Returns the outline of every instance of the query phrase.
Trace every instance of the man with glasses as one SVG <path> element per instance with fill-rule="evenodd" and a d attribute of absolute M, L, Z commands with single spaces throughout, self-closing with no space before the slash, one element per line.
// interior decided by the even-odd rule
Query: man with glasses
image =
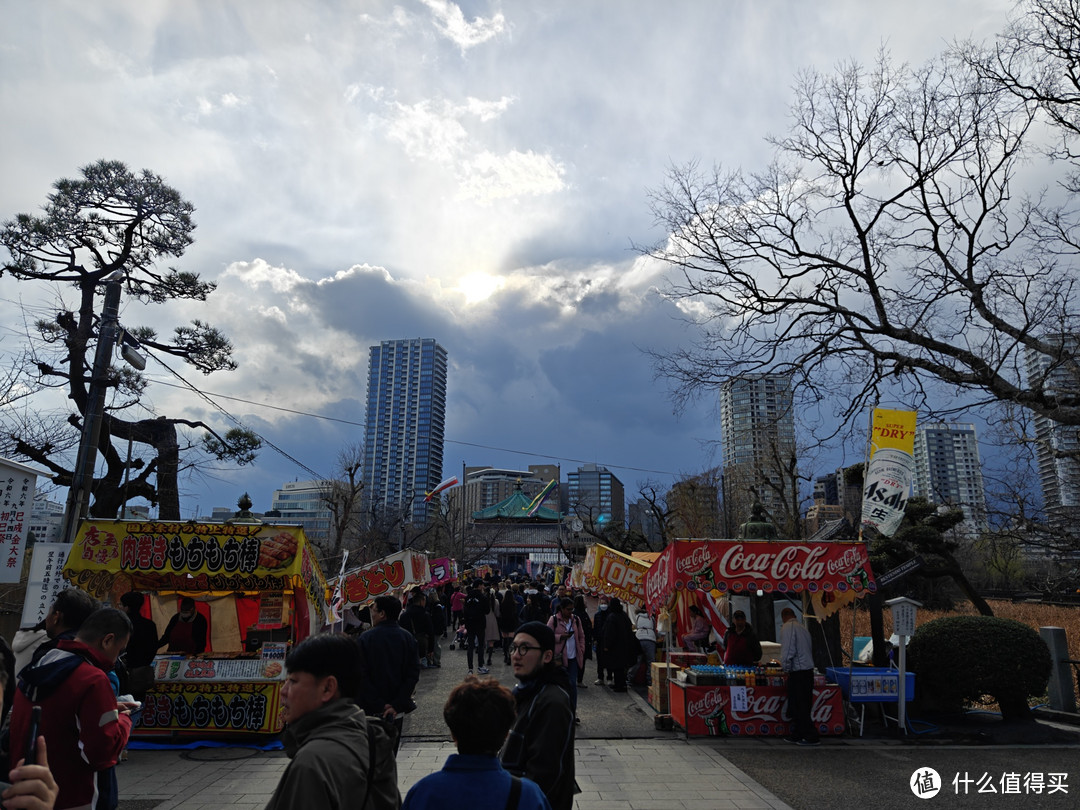
<path fill-rule="evenodd" d="M 513 672 L 519 683 L 514 692 L 516 707 L 516 720 L 500 755 L 503 767 L 512 774 L 529 778 L 538 784 L 554 810 L 571 810 L 575 788 L 574 742 L 575 738 L 574 712 L 571 703 L 569 682 L 566 670 L 554 663 L 555 635 L 553 630 L 541 621 L 531 621 L 519 626 L 509 649 Z"/>

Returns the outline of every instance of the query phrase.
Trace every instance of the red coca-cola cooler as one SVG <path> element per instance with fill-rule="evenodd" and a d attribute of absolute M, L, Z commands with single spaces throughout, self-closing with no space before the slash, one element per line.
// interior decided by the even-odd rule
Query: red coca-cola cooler
<path fill-rule="evenodd" d="M 672 681 L 670 685 L 670 712 L 675 722 L 691 736 L 785 736 L 791 733 L 790 723 L 786 718 L 787 691 L 785 687 L 767 686 L 698 686 Z M 841 691 L 837 685 L 826 685 L 814 688 L 811 718 L 822 736 L 842 735 L 845 728 Z"/>

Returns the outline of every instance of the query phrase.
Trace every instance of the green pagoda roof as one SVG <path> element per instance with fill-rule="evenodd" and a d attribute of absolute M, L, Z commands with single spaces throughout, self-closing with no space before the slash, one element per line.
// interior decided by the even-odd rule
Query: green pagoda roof
<path fill-rule="evenodd" d="M 562 520 L 562 513 L 541 505 L 531 517 L 527 513 L 533 500 L 518 488 L 510 497 L 498 503 L 484 509 L 473 512 L 472 516 L 474 520 L 512 519 L 549 522 Z"/>

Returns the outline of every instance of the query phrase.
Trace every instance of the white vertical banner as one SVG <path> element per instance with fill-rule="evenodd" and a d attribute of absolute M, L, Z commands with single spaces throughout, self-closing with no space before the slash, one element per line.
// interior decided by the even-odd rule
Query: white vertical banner
<path fill-rule="evenodd" d="M 24 628 L 34 626 L 44 618 L 59 592 L 69 586 L 62 574 L 72 544 L 62 543 L 36 543 L 33 547 L 29 574 L 20 626 Z"/>
<path fill-rule="evenodd" d="M 23 558 L 36 486 L 37 472 L 21 464 L 0 458 L 0 583 L 19 583 L 21 578 Z"/>

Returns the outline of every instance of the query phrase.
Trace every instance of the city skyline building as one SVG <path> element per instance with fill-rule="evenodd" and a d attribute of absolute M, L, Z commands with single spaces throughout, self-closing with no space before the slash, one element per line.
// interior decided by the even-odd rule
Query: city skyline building
<path fill-rule="evenodd" d="M 302 527 L 307 540 L 324 549 L 330 538 L 332 519 L 331 511 L 326 501 L 327 496 L 334 484 L 332 479 L 311 480 L 288 482 L 273 492 L 270 512 L 263 516 L 266 521 L 272 523 L 298 524 Z M 226 519 L 233 517 L 229 514 Z"/>
<path fill-rule="evenodd" d="M 931 423 L 917 428 L 914 443 L 915 473 L 913 484 L 913 494 L 925 498 L 932 503 L 959 508 L 964 514 L 964 521 L 958 528 L 970 537 L 988 528 L 983 477 L 975 425 L 970 423 Z"/>
<path fill-rule="evenodd" d="M 366 513 L 378 512 L 415 525 L 426 525 L 434 516 L 439 505 L 437 498 L 425 503 L 425 496 L 442 481 L 448 357 L 446 350 L 431 338 L 385 340 L 369 349 L 364 455 L 362 475 Z"/>
<path fill-rule="evenodd" d="M 1077 427 L 1060 424 L 1045 416 L 1036 413 L 1033 418 L 1036 442 L 1036 458 L 1044 508 L 1048 522 L 1052 525 L 1072 524 L 1080 514 L 1080 433 Z M 1029 387 L 1036 388 L 1041 387 L 1049 395 L 1073 400 L 1080 395 L 1080 369 L 1076 357 L 1080 350 L 1080 336 L 1074 335 L 1052 334 L 1042 338 L 1061 352 L 1056 357 L 1029 350 L 1024 353 Z"/>
<path fill-rule="evenodd" d="M 522 470 L 484 466 L 463 467 L 464 476 L 459 486 L 452 487 L 444 493 L 451 513 L 457 515 L 463 507 L 467 516 L 510 498 L 518 488 L 530 499 L 535 498 L 549 481 L 556 480 L 559 489 L 544 501 L 546 506 L 559 510 L 559 494 L 562 490 L 559 465 L 545 464 L 541 465 L 530 465 Z"/>
<path fill-rule="evenodd" d="M 792 381 L 790 374 L 749 374 L 726 382 L 719 391 L 724 527 L 726 537 L 738 536 L 739 527 L 749 519 L 754 502 L 760 502 L 770 520 L 781 534 L 789 530 L 800 513 L 799 506 Z"/>
<path fill-rule="evenodd" d="M 610 527 L 625 528 L 625 496 L 623 483 L 605 467 L 590 462 L 567 474 L 566 498 L 563 511 L 574 514 L 589 529 L 601 534 Z"/>

